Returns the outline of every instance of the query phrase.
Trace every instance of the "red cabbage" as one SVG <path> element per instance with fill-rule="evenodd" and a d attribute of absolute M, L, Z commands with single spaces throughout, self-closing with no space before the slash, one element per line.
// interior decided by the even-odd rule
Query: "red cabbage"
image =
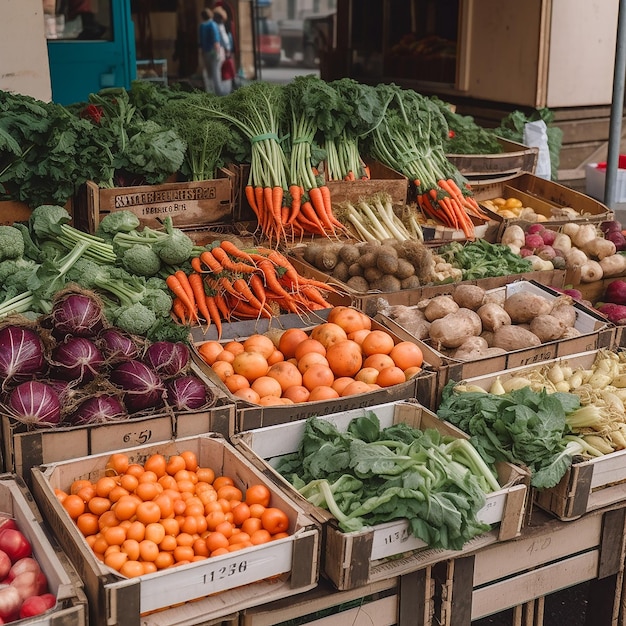
<path fill-rule="evenodd" d="M 116 366 L 110 373 L 110 380 L 124 391 L 124 404 L 130 413 L 159 407 L 163 405 L 165 389 L 159 376 L 145 364 L 137 360 L 130 360 Z"/>
<path fill-rule="evenodd" d="M 81 403 L 68 419 L 68 422 L 73 425 L 100 424 L 123 420 L 128 418 L 128 414 L 123 404 L 115 395 L 105 393 L 99 395 L 90 397 Z"/>
<path fill-rule="evenodd" d="M 66 334 L 83 337 L 93 337 L 103 328 L 103 309 L 95 298 L 84 294 L 72 293 L 55 301 L 52 307 L 50 317 L 56 334 Z"/>
<path fill-rule="evenodd" d="M 146 351 L 143 359 L 146 364 L 161 376 L 166 377 L 178 376 L 182 372 L 189 362 L 190 355 L 188 347 L 183 342 L 157 341 L 149 346 Z"/>
<path fill-rule="evenodd" d="M 172 379 L 166 383 L 166 398 L 169 405 L 180 411 L 198 409 L 208 404 L 213 398 L 212 394 L 205 384 L 197 377 L 192 375 L 188 375 Z"/>
<path fill-rule="evenodd" d="M 610 322 L 617 325 L 622 325 L 626 324 L 626 306 L 618 304 L 609 303 L 605 303 L 598 307 L 598 311 L 607 316 Z"/>
<path fill-rule="evenodd" d="M 8 325 L 0 330 L 0 377 L 3 381 L 3 387 L 9 382 L 22 380 L 34 374 L 42 373 L 45 365 L 43 344 L 38 334 L 30 329 L 14 325 Z"/>
<path fill-rule="evenodd" d="M 105 358 L 92 340 L 82 337 L 68 337 L 65 341 L 57 345 L 53 350 L 51 355 L 54 375 L 62 379 L 84 383 L 93 380 L 102 367 Z"/>
<path fill-rule="evenodd" d="M 109 363 L 116 363 L 136 358 L 139 354 L 139 348 L 133 339 L 125 333 L 118 329 L 111 328 L 103 331 L 99 334 L 100 343 L 103 355 Z"/>
<path fill-rule="evenodd" d="M 604 302 L 623 305 L 626 305 L 626 281 L 619 279 L 617 279 L 608 284 L 605 291 L 603 299 Z"/>
<path fill-rule="evenodd" d="M 623 251 L 626 247 L 626 238 L 620 230 L 613 230 L 615 231 L 610 231 L 605 234 L 605 238 L 610 241 L 615 245 L 617 252 Z"/>
<path fill-rule="evenodd" d="M 50 427 L 58 425 L 61 420 L 61 405 L 58 394 L 50 385 L 39 381 L 28 381 L 20 384 L 11 391 L 8 402 L 11 414 L 16 420 L 29 426 Z"/>

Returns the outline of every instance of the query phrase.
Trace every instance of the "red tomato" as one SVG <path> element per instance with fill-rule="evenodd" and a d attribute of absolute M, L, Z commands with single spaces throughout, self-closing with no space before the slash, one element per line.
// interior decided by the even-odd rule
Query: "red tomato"
<path fill-rule="evenodd" d="M 10 585 L 1 589 L 0 590 L 0 618 L 6 622 L 12 621 L 19 616 L 19 611 L 22 601 L 19 591 L 14 587 Z"/>
<path fill-rule="evenodd" d="M 47 593 L 42 595 L 29 597 L 25 600 L 20 609 L 19 618 L 26 618 L 39 615 L 56 605 L 56 598 L 53 594 Z"/>
<path fill-rule="evenodd" d="M 0 550 L 0 581 L 4 580 L 8 575 L 11 568 L 11 561 L 8 555 L 4 552 Z"/>
<path fill-rule="evenodd" d="M 31 546 L 28 540 L 19 530 L 9 528 L 4 530 L 0 530 L 0 550 L 5 551 L 13 563 L 18 560 L 30 556 L 32 552 Z"/>

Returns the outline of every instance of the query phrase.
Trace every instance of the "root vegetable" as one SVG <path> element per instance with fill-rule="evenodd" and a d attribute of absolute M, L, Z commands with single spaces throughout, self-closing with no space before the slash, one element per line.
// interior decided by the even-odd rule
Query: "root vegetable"
<path fill-rule="evenodd" d="M 380 279 L 374 283 L 371 283 L 370 286 L 373 289 L 379 290 L 383 292 L 395 292 L 401 290 L 401 284 L 399 280 L 394 276 L 390 275 L 383 275 Z"/>
<path fill-rule="evenodd" d="M 589 260 L 587 256 L 581 249 L 575 248 L 571 248 L 565 255 L 566 264 L 568 268 L 574 268 L 583 266 Z"/>
<path fill-rule="evenodd" d="M 447 315 L 432 322 L 430 326 L 430 336 L 436 347 L 442 346 L 446 348 L 459 348 L 470 336 L 479 335 L 476 331 L 475 326 L 470 316 L 456 312 Z M 472 313 L 477 317 L 476 313 L 467 310 L 463 310 L 468 313 Z"/>
<path fill-rule="evenodd" d="M 339 252 L 339 256 L 342 261 L 348 266 L 358 261 L 361 255 L 360 251 L 355 245 L 349 244 L 345 244 L 340 248 Z"/>
<path fill-rule="evenodd" d="M 459 310 L 459 306 L 451 296 L 447 295 L 442 295 L 431 298 L 424 311 L 425 318 L 431 322 L 437 319 L 444 317 L 449 314 L 457 312 Z"/>
<path fill-rule="evenodd" d="M 396 270 L 395 275 L 398 279 L 403 280 L 412 276 L 415 274 L 415 268 L 411 263 L 404 259 L 398 259 L 398 265 Z M 623 258 L 626 259 L 626 257 Z"/>
<path fill-rule="evenodd" d="M 351 276 L 363 276 L 363 269 L 358 262 L 351 264 L 348 268 L 348 274 Z"/>
<path fill-rule="evenodd" d="M 358 262 L 360 266 L 364 269 L 371 267 L 375 267 L 377 262 L 377 253 L 373 252 L 366 252 L 368 253 L 362 254 Z"/>
<path fill-rule="evenodd" d="M 398 269 L 398 259 L 396 250 L 388 246 L 382 246 L 378 254 L 376 261 L 376 267 L 384 274 L 389 274 L 394 275 Z M 388 251 L 393 250 L 394 255 Z"/>
<path fill-rule="evenodd" d="M 318 244 L 311 244 L 306 246 L 304 250 L 303 257 L 305 261 L 315 266 L 317 256 L 320 252 L 323 247 Z"/>
<path fill-rule="evenodd" d="M 482 306 L 485 296 L 485 290 L 479 286 L 466 284 L 461 284 L 456 287 L 452 295 L 454 301 L 462 308 L 470 309 L 476 311 Z"/>
<path fill-rule="evenodd" d="M 577 247 L 584 250 L 585 248 L 591 241 L 597 237 L 598 233 L 595 224 L 582 224 L 578 229 L 575 234 L 571 236 L 572 244 Z"/>
<path fill-rule="evenodd" d="M 333 270 L 336 265 L 338 261 L 338 256 L 333 249 L 329 246 L 323 246 L 318 253 L 315 258 L 315 266 L 320 269 L 327 271 Z"/>
<path fill-rule="evenodd" d="M 588 257 L 598 261 L 616 254 L 616 245 L 611 241 L 602 237 L 595 237 L 581 247 Z"/>
<path fill-rule="evenodd" d="M 518 225 L 509 225 L 505 230 L 502 237 L 501 242 L 503 245 L 507 245 L 509 246 L 513 245 L 519 248 L 524 247 L 525 238 L 525 234 L 522 228 Z"/>
<path fill-rule="evenodd" d="M 464 341 L 461 345 L 453 354 L 453 358 L 461 360 L 472 360 L 480 357 L 483 352 L 489 348 L 489 347 L 485 339 L 479 336 L 473 336 Z"/>
<path fill-rule="evenodd" d="M 552 244 L 553 248 L 560 250 L 565 253 L 572 249 L 572 245 L 570 237 L 564 233 L 557 233 L 555 238 Z"/>
<path fill-rule="evenodd" d="M 345 282 L 350 278 L 348 271 L 348 267 L 344 261 L 339 261 L 332 272 L 332 276 L 340 281 Z"/>
<path fill-rule="evenodd" d="M 601 266 L 599 262 L 592 260 L 588 260 L 585 264 L 580 267 L 581 279 L 580 277 L 581 282 L 588 283 L 597 281 L 602 279 L 603 275 L 603 271 Z"/>
<path fill-rule="evenodd" d="M 415 275 L 413 275 L 407 278 L 406 278 L 401 281 L 401 289 L 415 289 L 420 287 L 421 285 L 419 278 Z"/>
<path fill-rule="evenodd" d="M 541 345 L 541 341 L 534 333 L 519 326 L 511 325 L 507 325 L 499 328 L 494 334 L 492 347 L 502 348 L 507 351 L 512 351 Z"/>
<path fill-rule="evenodd" d="M 360 293 L 366 293 L 369 289 L 369 285 L 366 279 L 360 276 L 351 276 L 347 282 L 347 286 L 356 291 Z"/>
<path fill-rule="evenodd" d="M 549 314 L 552 308 L 552 304 L 548 299 L 536 294 L 525 292 L 518 292 L 506 298 L 503 307 L 506 312 L 510 317 L 512 324 L 527 323 L 539 315 L 544 314 Z"/>
<path fill-rule="evenodd" d="M 571 299 L 567 296 L 558 297 L 554 303 L 550 315 L 551 315 L 563 322 L 566 328 L 573 327 L 575 326 L 577 316 L 575 307 L 571 303 Z"/>
<path fill-rule="evenodd" d="M 380 280 L 384 274 L 381 270 L 376 267 L 368 267 L 363 270 L 363 275 L 366 280 L 370 283 Z"/>
<path fill-rule="evenodd" d="M 545 315 L 540 315 L 533 319 L 530 324 L 530 331 L 537 336 L 542 343 L 557 340 L 563 335 L 567 327 L 563 321 L 552 315 L 549 314 Z"/>
<path fill-rule="evenodd" d="M 499 305 L 495 303 L 487 303 L 478 309 L 477 313 L 481 320 L 483 330 L 495 332 L 499 328 L 504 325 L 511 324 L 511 319 L 509 314 Z"/>

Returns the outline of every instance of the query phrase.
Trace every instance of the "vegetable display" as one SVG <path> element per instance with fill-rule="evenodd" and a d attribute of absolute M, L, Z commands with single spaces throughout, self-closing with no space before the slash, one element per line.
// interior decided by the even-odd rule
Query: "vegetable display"
<path fill-rule="evenodd" d="M 326 400 L 364 393 L 402 383 L 420 373 L 423 363 L 423 353 L 416 344 L 406 341 L 396 342 L 389 332 L 371 329 L 371 318 L 351 307 L 335 307 L 330 312 L 327 322 L 315 326 L 310 331 L 294 328 L 268 335 L 255 334 L 242 341 L 232 341 L 223 345 L 216 341 L 198 343 L 196 347 L 198 353 L 224 385 L 236 398 L 264 406 L 281 405 Z"/>
<path fill-rule="evenodd" d="M 330 511 L 344 532 L 353 532 L 385 522 L 406 517 L 412 533 L 433 548 L 461 549 L 468 540 L 491 528 L 477 520 L 476 515 L 484 504 L 486 493 L 500 489 L 495 475 L 467 440 L 445 437 L 433 429 L 422 431 L 401 423 L 381 429 L 377 416 L 369 410 L 363 417 L 353 419 L 345 432 L 341 432 L 330 422 L 314 417 L 307 420 L 305 431 L 297 452 L 279 458 L 276 469 L 309 501 Z"/>
<path fill-rule="evenodd" d="M 62 506 L 78 528 L 98 559 L 127 578 L 142 576 L 172 567 L 225 554 L 289 536 L 289 518 L 283 510 L 272 505 L 272 493 L 263 483 L 252 484 L 244 489 L 236 486 L 235 478 L 227 475 L 217 475 L 212 468 L 200 466 L 195 453 L 188 449 L 167 457 L 158 453 L 150 454 L 143 463 L 132 463 L 124 452 L 110 455 L 104 474 L 92 481 L 85 479 L 74 480 L 66 491 L 57 489 L 55 493 Z"/>

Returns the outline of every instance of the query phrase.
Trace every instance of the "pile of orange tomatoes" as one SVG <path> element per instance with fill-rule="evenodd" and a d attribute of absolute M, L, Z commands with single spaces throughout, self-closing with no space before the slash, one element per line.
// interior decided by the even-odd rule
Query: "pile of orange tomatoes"
<path fill-rule="evenodd" d="M 231 341 L 223 345 L 216 341 L 207 341 L 196 346 L 198 353 L 234 396 L 255 404 L 268 406 L 327 400 L 366 392 L 403 383 L 420 372 L 423 364 L 423 352 L 417 344 L 407 341 L 396 342 L 389 332 L 372 328 L 371 318 L 354 308 L 340 306 L 332 308 L 326 321 L 307 332 L 300 328 L 292 328 L 272 337 L 256 333 L 243 341 Z"/>
<path fill-rule="evenodd" d="M 148 457 L 143 465 L 131 462 L 125 453 L 113 453 L 109 459 L 105 475 L 94 482 L 81 479 L 74 481 L 68 491 L 55 490 L 56 496 L 83 535 L 98 559 L 121 574 L 130 578 L 220 555 L 289 536 L 289 518 L 280 508 L 270 506 L 271 491 L 263 484 L 250 485 L 243 493 L 229 476 L 217 476 L 210 467 L 200 467 L 194 452 L 184 451 L 169 457 L 156 453 Z"/>

